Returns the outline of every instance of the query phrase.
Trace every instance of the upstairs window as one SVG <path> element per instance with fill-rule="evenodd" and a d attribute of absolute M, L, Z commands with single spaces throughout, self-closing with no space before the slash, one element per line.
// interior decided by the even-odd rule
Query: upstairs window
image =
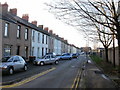
<path fill-rule="evenodd" d="M 40 33 L 38 33 L 38 44 L 40 41 Z"/>
<path fill-rule="evenodd" d="M 40 48 L 38 46 L 37 51 L 37 56 L 39 59 L 40 55 Z"/>
<path fill-rule="evenodd" d="M 48 39 L 47 34 L 46 36 L 46 45 L 48 41 Z"/>
<path fill-rule="evenodd" d="M 28 40 L 28 28 L 26 28 L 25 31 L 25 40 Z"/>
<path fill-rule="evenodd" d="M 42 42 L 44 45 L 44 33 L 42 36 Z"/>
<path fill-rule="evenodd" d="M 35 31 L 33 31 L 32 36 L 32 40 L 34 43 L 35 39 Z"/>
<path fill-rule="evenodd" d="M 17 38 L 20 38 L 20 33 L 21 27 L 22 26 L 18 25 L 17 32 Z"/>
<path fill-rule="evenodd" d="M 44 56 L 44 48 L 42 48 L 42 56 Z"/>
<path fill-rule="evenodd" d="M 4 34 L 5 37 L 8 37 L 8 33 L 9 25 L 8 23 L 5 23 L 5 27 Z"/>
<path fill-rule="evenodd" d="M 32 47 L 32 50 L 31 55 L 34 56 L 34 47 Z"/>

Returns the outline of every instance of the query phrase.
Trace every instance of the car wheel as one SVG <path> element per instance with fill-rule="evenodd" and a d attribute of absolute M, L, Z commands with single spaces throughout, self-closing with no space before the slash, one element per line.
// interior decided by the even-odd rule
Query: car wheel
<path fill-rule="evenodd" d="M 9 72 L 8 72 L 11 76 L 14 72 L 14 71 L 12 67 L 10 69 L 9 67 Z"/>
<path fill-rule="evenodd" d="M 40 62 L 40 65 L 43 66 L 44 64 L 44 62 Z"/>
<path fill-rule="evenodd" d="M 23 71 L 27 71 L 27 69 L 28 69 L 26 65 L 25 65 L 23 69 L 25 70 Z"/>
<path fill-rule="evenodd" d="M 72 58 L 69 58 L 70 61 Z"/>
<path fill-rule="evenodd" d="M 55 61 L 56 66 L 59 62 L 60 61 Z"/>

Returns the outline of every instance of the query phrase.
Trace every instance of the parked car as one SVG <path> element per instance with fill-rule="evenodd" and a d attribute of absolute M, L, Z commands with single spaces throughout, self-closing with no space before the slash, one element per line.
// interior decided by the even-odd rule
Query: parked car
<path fill-rule="evenodd" d="M 63 60 L 67 59 L 71 60 L 72 58 L 72 54 L 68 53 L 64 53 L 64 55 L 63 53 L 61 57 L 60 55 L 60 59 Z"/>
<path fill-rule="evenodd" d="M 51 55 L 56 56 L 56 53 L 52 52 L 50 53 L 46 53 L 46 55 Z"/>
<path fill-rule="evenodd" d="M 58 64 L 59 62 L 59 58 L 54 55 L 48 54 L 49 55 L 45 55 L 42 59 L 37 59 L 33 61 L 33 64 L 38 65 L 44 66 L 42 65 L 53 63 Z"/>
<path fill-rule="evenodd" d="M 6 62 L 10 57 L 8 55 L 7 57 L 3 57 L 1 60 L 2 62 Z"/>
<path fill-rule="evenodd" d="M 72 58 L 77 58 L 78 56 L 78 54 L 77 53 L 73 53 L 72 56 Z"/>
<path fill-rule="evenodd" d="M 0 63 L 0 69 L 2 69 L 3 73 L 6 72 L 9 74 L 13 74 L 15 70 L 16 71 L 21 69 L 25 71 L 27 70 L 27 64 L 24 59 L 20 56 L 17 55 L 15 56 L 10 57 L 7 61 L 2 60 L 2 63 Z"/>

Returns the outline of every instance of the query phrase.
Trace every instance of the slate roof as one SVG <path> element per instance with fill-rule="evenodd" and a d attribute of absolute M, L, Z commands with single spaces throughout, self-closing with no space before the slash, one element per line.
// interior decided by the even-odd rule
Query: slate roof
<path fill-rule="evenodd" d="M 31 28 L 43 33 L 47 35 L 50 35 L 48 32 L 39 27 L 38 27 L 35 25 L 29 22 L 28 21 L 21 18 L 8 12 L 7 14 L 3 15 L 0 14 L 0 19 L 10 22 L 15 24 L 19 23 Z"/>
<path fill-rule="evenodd" d="M 57 39 L 58 40 L 59 40 L 67 44 L 69 44 L 64 40 L 62 40 L 62 38 L 52 34 L 46 31 L 39 27 L 38 27 L 35 25 L 29 22 L 28 21 L 21 18 L 17 16 L 12 14 L 9 12 L 5 14 L 4 15 L 0 14 L 0 19 L 10 22 L 15 24 L 19 23 L 31 28 L 36 30 L 49 36 L 51 36 Z"/>

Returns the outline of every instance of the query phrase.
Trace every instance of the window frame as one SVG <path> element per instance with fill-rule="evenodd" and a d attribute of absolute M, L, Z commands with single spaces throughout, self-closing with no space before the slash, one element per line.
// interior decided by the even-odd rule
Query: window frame
<path fill-rule="evenodd" d="M 7 22 L 5 22 L 4 31 L 4 37 L 8 37 L 9 35 L 9 23 Z M 6 27 L 6 25 L 7 25 L 7 26 Z"/>
<path fill-rule="evenodd" d="M 21 35 L 21 26 L 19 24 L 17 27 L 17 39 L 20 39 Z M 18 34 L 18 30 L 19 32 L 19 37 Z M 19 27 L 19 28 L 18 29 L 18 27 Z"/>
<path fill-rule="evenodd" d="M 35 31 L 33 29 L 32 36 L 32 41 L 35 42 Z"/>
<path fill-rule="evenodd" d="M 38 33 L 38 43 L 40 43 L 40 33 Z"/>
<path fill-rule="evenodd" d="M 42 34 L 42 44 L 44 44 L 44 34 Z"/>
<path fill-rule="evenodd" d="M 28 30 L 30 29 L 26 28 L 25 29 L 25 38 L 24 36 L 25 40 L 28 40 Z"/>

